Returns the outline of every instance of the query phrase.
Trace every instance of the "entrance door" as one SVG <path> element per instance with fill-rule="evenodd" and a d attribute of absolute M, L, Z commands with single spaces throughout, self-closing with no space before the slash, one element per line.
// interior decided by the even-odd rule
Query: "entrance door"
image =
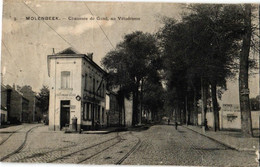
<path fill-rule="evenodd" d="M 69 125 L 70 119 L 70 100 L 63 100 L 65 101 L 61 101 L 60 105 L 61 104 L 60 110 L 61 108 L 60 113 L 61 111 L 60 116 L 60 122 L 61 128 Z"/>

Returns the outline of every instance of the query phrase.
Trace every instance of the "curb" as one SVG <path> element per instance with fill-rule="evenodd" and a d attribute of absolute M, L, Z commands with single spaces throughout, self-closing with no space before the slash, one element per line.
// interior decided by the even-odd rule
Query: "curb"
<path fill-rule="evenodd" d="M 105 131 L 107 130 L 101 131 L 83 131 L 82 134 L 106 134 L 114 132 L 127 131 L 127 128 L 114 128 L 116 129 L 109 130 Z"/>
<path fill-rule="evenodd" d="M 236 146 L 229 144 L 226 143 L 216 139 L 205 134 L 201 133 L 186 126 L 181 126 L 192 131 L 199 134 L 212 140 L 233 150 L 240 151 L 248 151 L 252 152 L 253 151 L 257 151 L 254 149 L 241 148 L 237 148 Z"/>
<path fill-rule="evenodd" d="M 107 134 L 113 132 L 115 131 L 84 131 L 86 132 L 82 132 L 82 134 Z"/>

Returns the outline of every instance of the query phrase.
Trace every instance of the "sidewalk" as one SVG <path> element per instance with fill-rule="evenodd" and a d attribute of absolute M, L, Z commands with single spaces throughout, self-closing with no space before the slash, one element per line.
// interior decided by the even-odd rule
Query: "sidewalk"
<path fill-rule="evenodd" d="M 236 131 L 216 131 L 218 132 L 212 131 L 207 131 L 203 134 L 201 127 L 194 126 L 188 125 L 190 126 L 185 125 L 181 125 L 184 127 L 189 129 L 193 131 L 209 138 L 226 146 L 239 151 L 256 151 L 259 147 L 259 138 L 255 137 L 250 138 L 246 138 L 242 137 L 240 132 Z"/>
<path fill-rule="evenodd" d="M 140 126 L 130 127 L 109 127 L 98 130 L 93 130 L 83 131 L 80 133 L 85 134 L 107 134 L 113 132 L 128 131 L 143 130 L 147 129 L 152 125 L 138 125 Z"/>
<path fill-rule="evenodd" d="M 82 134 L 107 134 L 113 132 L 121 131 L 125 131 L 128 129 L 124 127 L 108 127 L 108 128 L 97 130 L 82 131 Z"/>

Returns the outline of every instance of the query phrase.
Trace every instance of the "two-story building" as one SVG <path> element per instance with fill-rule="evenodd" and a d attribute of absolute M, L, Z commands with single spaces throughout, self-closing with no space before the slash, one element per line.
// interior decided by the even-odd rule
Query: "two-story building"
<path fill-rule="evenodd" d="M 52 55 L 48 55 L 48 74 L 51 79 L 50 88 L 49 115 L 49 130 L 60 130 L 64 127 L 68 127 L 72 125 L 72 118 L 77 118 L 77 129 L 89 129 L 93 128 L 107 125 L 107 116 L 105 108 L 106 82 L 106 72 L 93 61 L 93 53 L 89 54 L 81 54 L 76 51 L 72 48 L 68 48 L 58 53 Z"/>
<path fill-rule="evenodd" d="M 13 85 L 13 87 L 9 86 L 11 85 L 5 85 L 1 84 L 1 108 L 3 108 L 7 111 L 6 113 L 7 115 L 5 116 L 8 122 L 13 123 L 26 122 L 30 122 L 29 117 L 29 101 L 28 99 L 24 97 L 22 92 L 20 92 L 20 87 L 18 86 Z"/>
<path fill-rule="evenodd" d="M 39 107 L 38 108 L 36 104 L 37 104 L 38 100 L 36 97 L 36 93 L 33 91 L 31 86 L 27 85 L 26 85 L 22 87 L 21 87 L 20 91 L 23 95 L 25 98 L 29 100 L 28 112 L 29 114 L 28 118 L 29 122 L 36 122 L 41 120 L 42 118 L 42 112 L 41 114 Z"/>
<path fill-rule="evenodd" d="M 128 97 L 119 97 L 117 90 L 113 90 L 115 91 L 107 91 L 106 98 L 106 103 L 107 121 L 107 126 L 113 127 L 118 126 L 124 126 L 128 127 L 132 126 L 132 120 L 133 108 L 132 97 L 126 98 Z"/>

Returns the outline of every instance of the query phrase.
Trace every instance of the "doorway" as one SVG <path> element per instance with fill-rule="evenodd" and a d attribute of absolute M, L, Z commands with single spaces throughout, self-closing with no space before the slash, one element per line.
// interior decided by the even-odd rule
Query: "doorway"
<path fill-rule="evenodd" d="M 60 113 L 61 111 L 60 116 L 60 124 L 61 128 L 69 126 L 70 120 L 70 100 L 62 100 L 60 103 L 60 110 L 61 108 Z"/>

